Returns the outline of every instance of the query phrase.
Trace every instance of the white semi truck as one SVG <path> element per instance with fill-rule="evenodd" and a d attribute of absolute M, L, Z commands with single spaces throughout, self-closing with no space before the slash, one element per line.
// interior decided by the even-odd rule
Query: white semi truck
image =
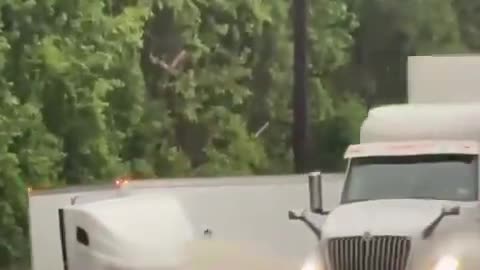
<path fill-rule="evenodd" d="M 480 125 L 480 57 L 466 55 L 454 56 L 426 56 L 410 57 L 408 67 L 408 92 L 409 104 L 380 106 L 370 111 L 361 128 L 360 144 L 349 146 L 345 153 L 348 164 L 340 205 L 331 210 L 323 206 L 322 181 L 320 172 L 309 175 L 311 212 L 327 217 L 322 226 L 317 228 L 302 215 L 290 211 L 289 218 L 302 220 L 314 231 L 319 240 L 318 248 L 305 261 L 303 270 L 467 270 L 480 269 L 480 257 L 477 250 L 480 245 L 480 187 L 479 183 Z"/>

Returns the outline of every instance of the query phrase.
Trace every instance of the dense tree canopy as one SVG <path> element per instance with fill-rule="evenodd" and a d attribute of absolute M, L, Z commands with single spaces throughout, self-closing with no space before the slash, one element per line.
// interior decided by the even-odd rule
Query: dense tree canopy
<path fill-rule="evenodd" d="M 0 265 L 27 255 L 26 189 L 107 181 L 119 175 L 138 177 L 159 177 L 286 173 L 292 169 L 290 142 L 291 115 L 292 53 L 291 1 L 233 0 L 25 0 L 2 0 L 0 4 L 0 221 Z M 480 49 L 480 22 L 476 15 L 480 6 L 469 0 L 316 0 L 309 3 L 309 84 L 311 155 L 309 167 L 340 171 L 344 167 L 341 157 L 345 146 L 357 140 L 359 126 L 370 106 L 405 101 L 405 64 L 408 55 L 429 53 L 466 52 Z"/>

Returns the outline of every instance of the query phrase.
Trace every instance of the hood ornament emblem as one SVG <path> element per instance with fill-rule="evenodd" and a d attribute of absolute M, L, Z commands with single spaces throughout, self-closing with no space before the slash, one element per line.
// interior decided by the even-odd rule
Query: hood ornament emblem
<path fill-rule="evenodd" d="M 366 231 L 362 236 L 362 239 L 367 242 L 371 240 L 372 238 L 372 234 L 371 236 L 370 232 Z"/>

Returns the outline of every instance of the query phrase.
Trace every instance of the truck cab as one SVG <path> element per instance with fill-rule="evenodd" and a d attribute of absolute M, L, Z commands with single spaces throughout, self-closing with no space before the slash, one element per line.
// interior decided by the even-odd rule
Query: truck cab
<path fill-rule="evenodd" d="M 372 109 L 362 124 L 359 144 L 349 146 L 344 153 L 347 164 L 344 185 L 339 205 L 333 209 L 324 209 L 321 172 L 311 173 L 309 177 L 311 212 L 325 217 L 321 228 L 315 228 L 306 217 L 290 213 L 290 218 L 304 221 L 315 233 L 319 239 L 317 248 L 306 260 L 302 270 L 461 270 L 480 269 L 480 257 L 475 253 L 480 243 L 479 165 L 480 143 L 480 100 L 478 95 L 467 98 L 464 93 L 478 93 L 478 78 L 473 77 L 471 67 L 480 64 L 480 57 L 428 57 L 414 58 L 409 61 L 409 76 L 414 79 L 409 81 L 409 104 L 387 105 Z M 444 76 L 434 75 L 436 69 Z M 457 76 L 463 68 L 466 73 Z"/>
<path fill-rule="evenodd" d="M 468 231 L 478 237 L 480 228 L 478 203 L 479 199 L 479 148 L 478 139 L 480 132 L 471 132 L 477 127 L 474 123 L 468 128 L 463 128 L 460 132 L 451 129 L 450 122 L 456 124 L 461 121 L 465 107 L 404 105 L 373 111 L 365 121 L 363 125 L 360 144 L 349 146 L 345 153 L 348 163 L 340 205 L 334 209 L 324 209 L 322 201 L 322 182 L 320 173 L 310 174 L 310 199 L 312 212 L 326 216 L 321 230 L 318 249 L 315 254 L 317 269 L 340 270 L 381 270 L 385 269 L 398 270 L 416 269 L 457 270 L 456 266 L 442 269 L 444 263 L 459 264 L 455 255 L 442 255 L 443 250 L 436 247 L 445 247 L 445 243 L 458 238 L 455 234 Z M 407 111 L 423 112 L 426 109 L 429 113 L 420 113 L 421 117 L 407 118 Z M 447 110 L 451 113 L 445 119 L 434 112 Z M 471 110 L 469 114 L 477 114 L 480 118 L 480 106 L 475 110 Z M 398 120 L 391 113 L 392 108 L 396 112 Z M 445 258 L 451 262 L 442 261 L 443 256 L 453 256 Z M 468 224 L 479 225 L 463 229 Z M 397 124 L 387 129 L 385 127 L 393 123 Z M 468 250 L 461 255 L 467 257 Z"/>

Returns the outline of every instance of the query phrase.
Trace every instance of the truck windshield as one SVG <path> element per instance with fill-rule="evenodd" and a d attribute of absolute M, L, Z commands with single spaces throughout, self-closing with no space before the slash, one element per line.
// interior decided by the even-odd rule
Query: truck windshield
<path fill-rule="evenodd" d="M 386 199 L 417 198 L 460 201 L 472 201 L 477 200 L 478 189 L 477 182 L 477 157 L 472 155 L 423 155 L 419 156 L 397 156 L 365 157 L 352 159 L 346 179 L 344 192 L 342 196 L 342 204 L 356 201 Z"/>

